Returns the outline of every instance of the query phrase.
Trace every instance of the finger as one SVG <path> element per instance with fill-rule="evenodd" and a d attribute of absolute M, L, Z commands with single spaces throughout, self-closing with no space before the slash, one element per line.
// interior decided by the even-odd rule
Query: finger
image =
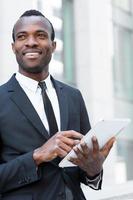
<path fill-rule="evenodd" d="M 73 164 L 78 165 L 78 160 L 76 158 L 70 157 L 68 160 L 73 163 Z"/>
<path fill-rule="evenodd" d="M 116 140 L 116 139 L 117 138 L 113 137 L 111 138 L 110 138 L 104 146 L 108 149 L 111 149 L 113 145 Z"/>
<path fill-rule="evenodd" d="M 70 161 L 74 164 L 76 165 L 80 165 L 78 164 L 81 163 L 83 159 L 83 157 L 82 153 L 78 147 L 77 146 L 73 148 L 74 151 L 76 155 L 74 156 L 76 157 L 70 157 L 69 160 Z"/>
<path fill-rule="evenodd" d="M 57 155 L 63 157 L 61 156 L 65 156 L 68 152 L 69 153 L 72 148 L 73 147 L 71 147 L 68 145 L 64 143 L 58 138 L 57 137 L 55 141 L 54 139 L 54 143 L 53 148 L 55 153 L 57 153 Z"/>
<path fill-rule="evenodd" d="M 107 157 L 116 139 L 117 138 L 113 137 L 110 139 L 109 140 L 104 146 L 102 149 L 102 152 L 105 157 Z"/>
<path fill-rule="evenodd" d="M 57 155 L 62 158 L 66 156 L 68 153 L 67 151 L 59 147 L 57 147 L 56 152 Z"/>
<path fill-rule="evenodd" d="M 88 158 L 90 150 L 86 143 L 83 141 L 80 143 L 80 146 L 85 157 L 86 158 Z"/>
<path fill-rule="evenodd" d="M 74 147 L 76 145 L 80 143 L 80 140 L 74 139 L 69 138 L 62 136 L 61 141 L 66 144 L 70 146 L 70 147 Z"/>
<path fill-rule="evenodd" d="M 82 134 L 73 130 L 69 130 L 71 131 L 64 131 L 62 132 L 63 136 L 70 138 L 80 139 L 81 140 L 83 136 Z"/>
<path fill-rule="evenodd" d="M 92 140 L 93 148 L 93 152 L 94 154 L 98 153 L 99 149 L 99 146 L 98 141 L 95 135 L 94 137 L 93 135 Z"/>
<path fill-rule="evenodd" d="M 73 149 L 76 154 L 77 158 L 76 156 L 76 159 L 81 160 L 82 159 L 84 155 L 83 154 L 82 149 L 77 146 L 76 145 Z"/>
<path fill-rule="evenodd" d="M 70 146 L 66 144 L 61 141 L 60 140 L 59 146 L 58 144 L 59 148 L 62 148 L 60 149 L 65 150 L 67 153 L 73 148 L 71 147 Z"/>
<path fill-rule="evenodd" d="M 76 145 L 80 142 L 80 139 L 74 139 L 64 136 L 67 134 L 64 134 L 68 131 L 62 131 L 64 132 L 59 132 L 52 137 L 51 138 L 50 140 L 53 140 L 54 139 L 56 144 L 59 144 L 60 142 L 61 141 L 66 144 L 70 146 L 71 148 Z"/>

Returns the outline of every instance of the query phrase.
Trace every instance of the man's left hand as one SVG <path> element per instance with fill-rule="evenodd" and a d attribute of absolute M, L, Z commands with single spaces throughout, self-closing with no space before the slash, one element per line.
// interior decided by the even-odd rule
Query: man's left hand
<path fill-rule="evenodd" d="M 106 143 L 102 149 L 99 149 L 99 146 L 97 138 L 94 136 L 93 135 L 92 140 L 93 147 L 91 150 L 84 141 L 80 143 L 81 148 L 78 148 L 76 145 L 73 149 L 75 152 L 77 156 L 76 158 L 70 158 L 70 161 L 77 165 L 83 170 L 86 172 L 89 177 L 93 177 L 101 172 L 103 167 L 103 164 L 111 149 L 115 140 L 115 138 L 113 137 Z"/>

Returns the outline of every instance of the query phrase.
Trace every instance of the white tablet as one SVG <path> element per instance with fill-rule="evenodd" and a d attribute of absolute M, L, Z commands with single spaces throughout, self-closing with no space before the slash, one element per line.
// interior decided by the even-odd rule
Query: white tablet
<path fill-rule="evenodd" d="M 97 137 L 100 149 L 101 148 L 102 148 L 107 141 L 112 137 L 114 136 L 117 137 L 117 136 L 131 121 L 132 120 L 125 118 L 127 119 L 119 119 L 105 120 L 101 120 L 86 134 L 83 138 L 83 139 L 90 149 L 92 147 L 92 143 L 91 138 L 95 135 Z M 69 167 L 76 166 L 73 163 L 68 160 L 70 156 L 71 157 L 75 157 L 76 155 L 74 151 L 72 149 L 59 164 L 59 167 Z M 78 145 L 79 147 L 80 149 L 80 145 Z"/>

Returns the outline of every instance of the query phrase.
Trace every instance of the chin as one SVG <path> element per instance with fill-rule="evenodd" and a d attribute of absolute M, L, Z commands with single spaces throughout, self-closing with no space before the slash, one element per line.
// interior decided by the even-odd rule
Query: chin
<path fill-rule="evenodd" d="M 42 62 L 38 62 L 34 63 L 36 62 L 32 63 L 34 62 L 30 63 L 32 62 L 27 62 L 27 63 L 21 60 L 21 64 L 19 61 L 19 67 L 24 71 L 28 73 L 38 74 L 48 70 L 49 59 L 47 62 L 43 62 L 45 61 Z"/>
<path fill-rule="evenodd" d="M 21 69 L 26 72 L 28 73 L 32 73 L 37 74 L 42 72 L 42 70 L 43 72 L 45 67 L 43 66 L 21 66 Z"/>
<path fill-rule="evenodd" d="M 26 70 L 27 72 L 37 74 L 42 72 L 43 70 L 44 69 L 37 67 L 33 67 L 35 68 L 27 68 Z"/>

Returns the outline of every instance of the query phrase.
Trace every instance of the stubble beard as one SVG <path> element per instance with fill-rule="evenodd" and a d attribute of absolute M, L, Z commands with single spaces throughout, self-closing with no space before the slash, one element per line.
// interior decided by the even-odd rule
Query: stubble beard
<path fill-rule="evenodd" d="M 24 62 L 23 62 L 22 58 L 20 61 L 20 59 L 16 57 L 16 59 L 18 63 L 20 69 L 28 73 L 34 74 L 38 74 L 42 72 L 48 72 L 48 66 L 51 60 L 52 56 L 53 55 L 48 56 L 45 60 L 45 57 L 43 62 L 39 62 L 41 63 L 35 66 L 31 67 L 30 67 Z"/>

